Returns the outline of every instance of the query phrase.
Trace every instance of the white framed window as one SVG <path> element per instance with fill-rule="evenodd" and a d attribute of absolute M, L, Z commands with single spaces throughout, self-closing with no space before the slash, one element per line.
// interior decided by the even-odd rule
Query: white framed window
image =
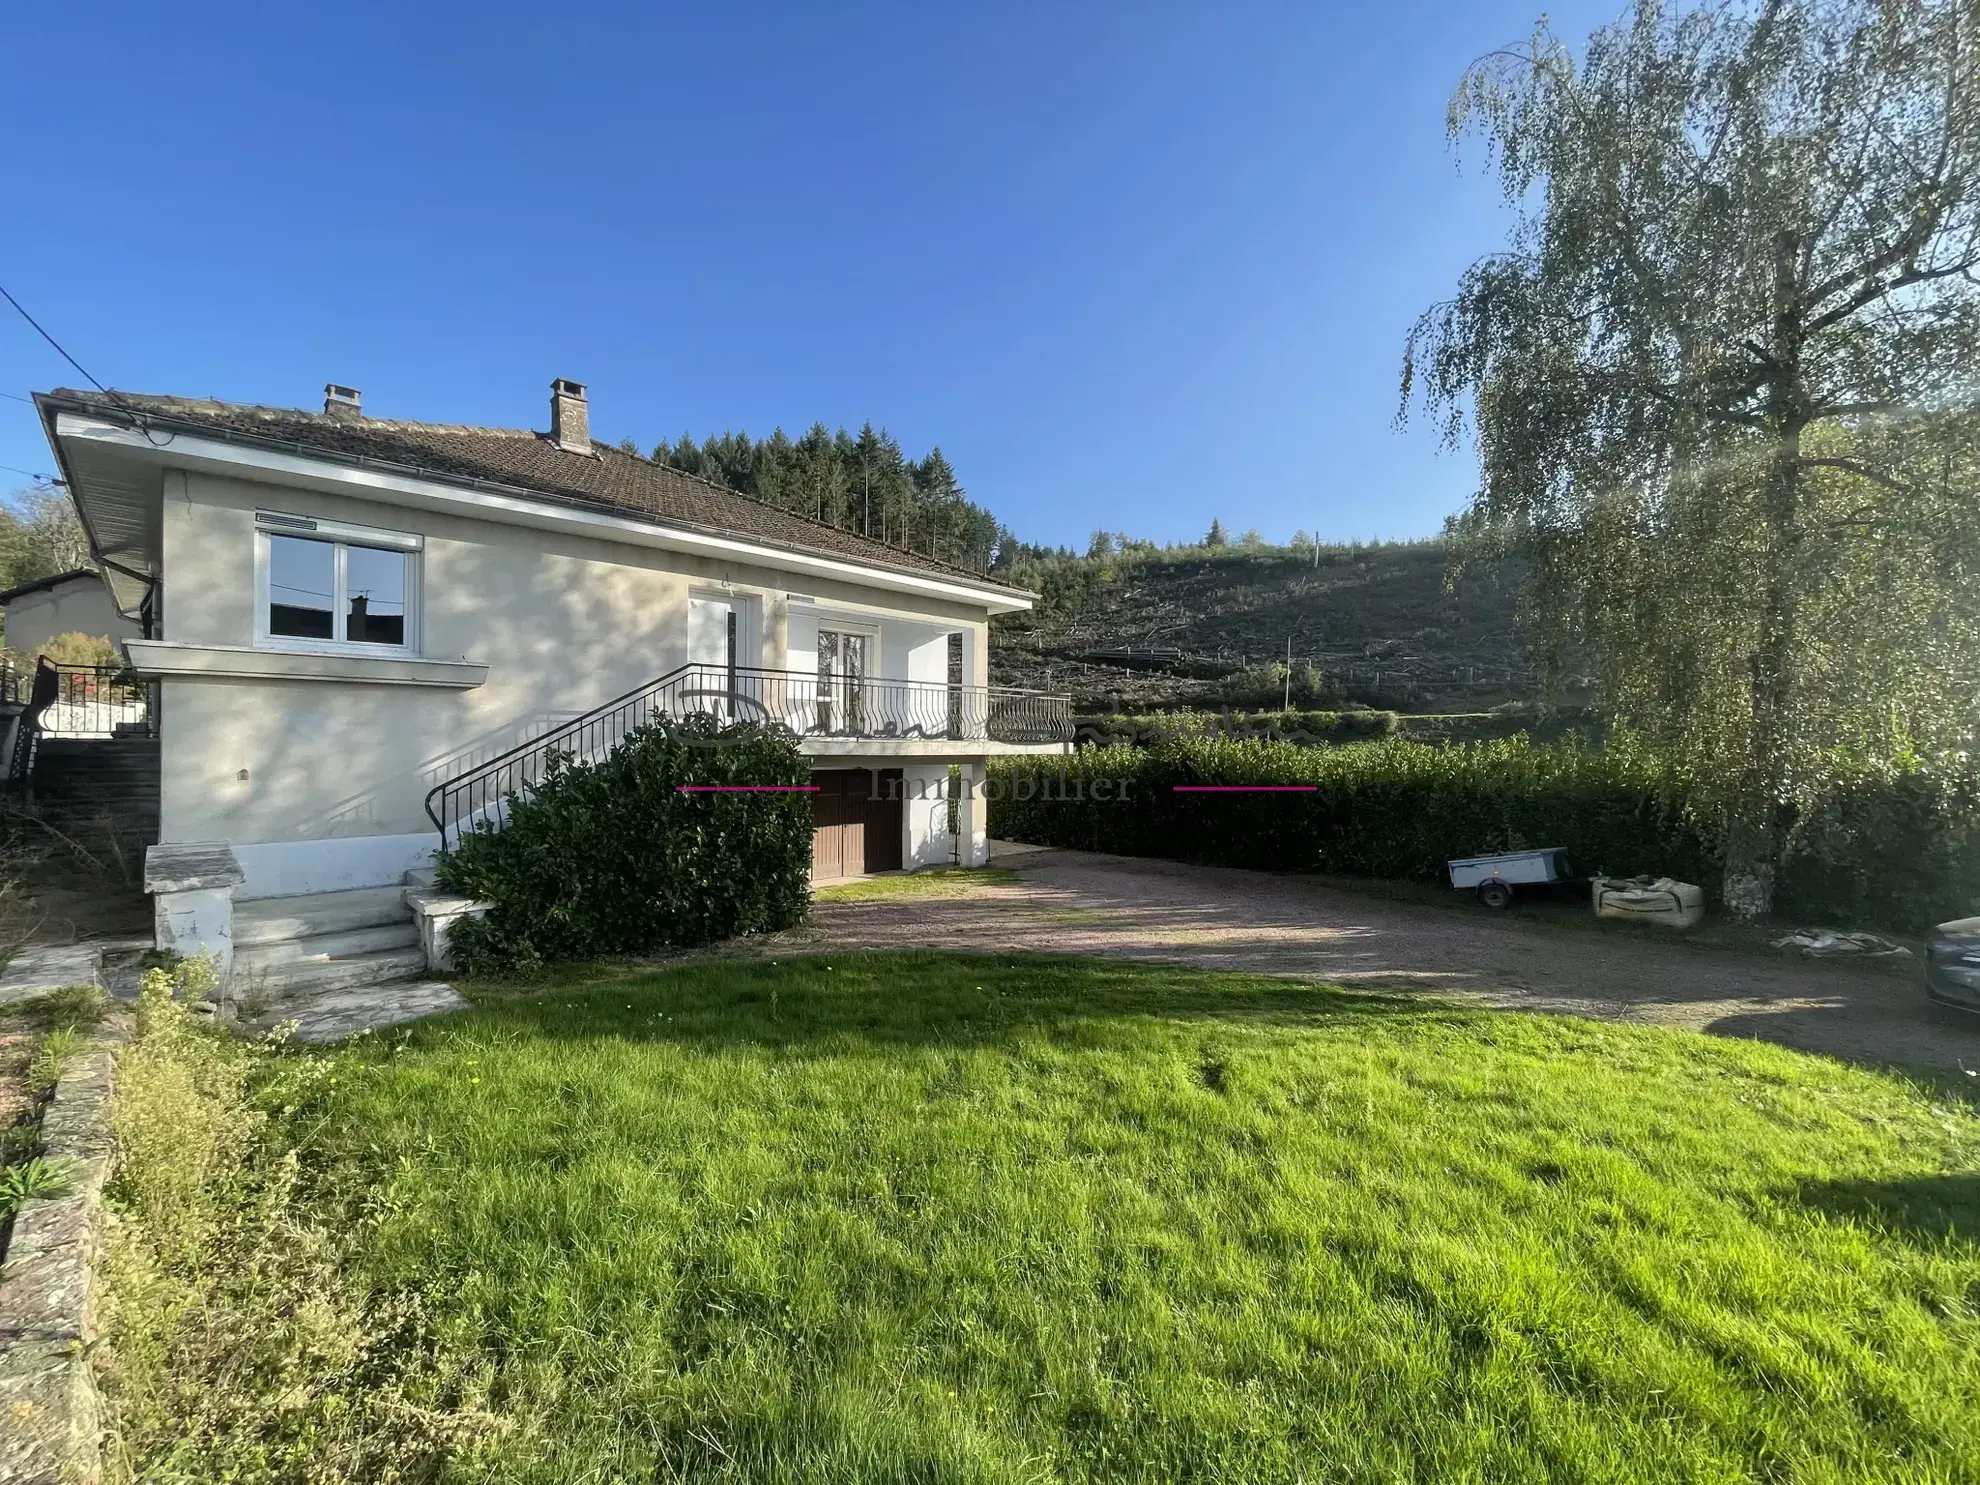
<path fill-rule="evenodd" d="M 416 655 L 419 650 L 419 604 L 421 536 L 271 512 L 256 512 L 256 645 L 271 648 L 320 651 L 325 649 L 392 656 Z"/>

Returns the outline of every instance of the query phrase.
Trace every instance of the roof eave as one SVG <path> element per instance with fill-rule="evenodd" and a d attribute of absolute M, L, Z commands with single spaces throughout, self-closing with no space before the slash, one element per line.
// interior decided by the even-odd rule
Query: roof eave
<path fill-rule="evenodd" d="M 840 566 L 898 583 L 965 590 L 973 601 L 984 601 L 996 612 L 1019 612 L 1033 607 L 1037 594 L 969 574 L 874 561 L 822 548 L 813 547 L 554 492 L 321 447 L 297 441 L 268 437 L 105 401 L 37 393 L 48 435 L 67 480 L 68 466 L 56 420 L 63 411 L 131 428 L 161 427 L 195 438 L 327 465 L 378 473 L 513 500 L 531 502 L 568 512 L 597 514 L 684 536 L 746 545 L 767 552 Z M 100 550 L 92 534 L 92 552 Z"/>

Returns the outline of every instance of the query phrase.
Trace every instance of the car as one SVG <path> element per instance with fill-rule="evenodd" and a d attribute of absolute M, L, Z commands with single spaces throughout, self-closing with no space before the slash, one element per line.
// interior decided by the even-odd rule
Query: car
<path fill-rule="evenodd" d="M 1980 1012 L 1980 916 L 1941 923 L 1931 932 L 1926 945 L 1926 988 L 1928 996 L 1936 1002 L 1967 1011 Z"/>

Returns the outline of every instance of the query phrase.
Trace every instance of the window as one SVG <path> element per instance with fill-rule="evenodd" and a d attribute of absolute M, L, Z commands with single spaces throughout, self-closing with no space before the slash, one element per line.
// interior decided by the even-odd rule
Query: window
<path fill-rule="evenodd" d="M 257 574 L 259 593 L 257 640 L 278 647 L 348 646 L 401 652 L 416 649 L 415 618 L 419 537 L 259 512 Z"/>

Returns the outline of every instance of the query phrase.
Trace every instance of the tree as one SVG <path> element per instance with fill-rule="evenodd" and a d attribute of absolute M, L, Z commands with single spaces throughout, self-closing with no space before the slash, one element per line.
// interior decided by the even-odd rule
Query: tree
<path fill-rule="evenodd" d="M 0 507 L 0 587 L 9 588 L 42 578 L 86 568 L 92 565 L 88 542 L 69 499 L 61 489 L 46 484 L 15 491 Z"/>
<path fill-rule="evenodd" d="M 1113 555 L 1116 549 L 1114 535 L 1105 529 L 1097 529 L 1091 534 L 1086 555 L 1090 558 L 1103 558 Z"/>
<path fill-rule="evenodd" d="M 1265 542 L 1261 533 L 1256 528 L 1246 529 L 1239 539 L 1238 546 L 1249 549 L 1259 549 L 1265 547 Z"/>
<path fill-rule="evenodd" d="M 1528 44 L 1485 58 L 1467 74 L 1450 107 L 1452 141 L 1476 132 L 1518 218 L 1506 250 L 1471 266 L 1452 300 L 1428 310 L 1408 337 L 1401 380 L 1404 416 L 1419 398 L 1450 445 L 1475 437 L 1481 484 L 1453 528 L 1462 560 L 1518 552 L 1529 564 L 1521 611 L 1544 657 L 1587 646 L 1605 706 L 1664 753 L 1723 830 L 1726 905 L 1739 915 L 1763 915 L 1796 824 L 1850 775 L 1952 758 L 1974 734 L 1980 614 L 1980 526 L 1968 514 L 1980 466 L 1972 378 L 1980 366 L 1980 30 L 1970 0 L 1766 0 L 1756 6 L 1717 4 L 1671 18 L 1655 0 L 1639 0 L 1632 15 L 1593 36 L 1579 65 L 1542 23 Z"/>
<path fill-rule="evenodd" d="M 1205 547 L 1225 547 L 1228 543 L 1228 539 L 1219 519 L 1214 518 L 1203 542 Z"/>

